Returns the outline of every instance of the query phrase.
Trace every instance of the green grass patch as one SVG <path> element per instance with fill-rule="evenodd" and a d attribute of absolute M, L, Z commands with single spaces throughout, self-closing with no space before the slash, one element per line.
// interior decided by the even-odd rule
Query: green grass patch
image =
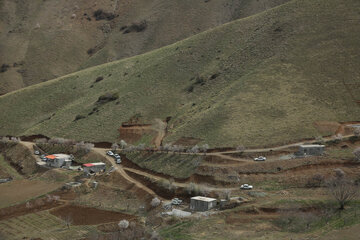
<path fill-rule="evenodd" d="M 197 167 L 199 166 L 203 159 L 203 157 L 198 155 L 189 155 L 166 153 L 152 153 L 135 152 L 131 153 L 126 153 L 127 158 L 141 167 L 160 173 L 164 174 L 169 175 L 175 178 L 187 178 L 196 172 Z"/>
<path fill-rule="evenodd" d="M 164 142 L 174 142 L 183 137 L 190 137 L 201 139 L 212 147 L 243 145 L 247 147 L 282 144 L 318 136 L 319 132 L 312 123 L 323 120 L 341 122 L 358 120 L 360 109 L 356 101 L 360 99 L 360 92 L 356 87 L 360 79 L 352 77 L 360 75 L 360 59 L 356 57 L 360 51 L 360 25 L 348 23 L 358 18 L 359 0 L 293 0 L 288 3 L 253 16 L 231 22 L 176 43 L 144 54 L 87 69 L 1 96 L 0 109 L 7 114 L 0 114 L 0 135 L 15 135 L 40 134 L 94 142 L 105 141 L 114 142 L 120 139 L 118 128 L 138 112 L 142 115 L 141 122 L 150 123 L 155 119 L 165 119 L 172 116 Z M 117 100 L 98 105 L 97 100 L 108 93 L 115 94 Z M 111 76 L 91 87 L 98 76 L 110 76 Z M 85 118 L 74 121 L 77 115 Z M 89 115 L 96 106 L 98 111 Z"/>
<path fill-rule="evenodd" d="M 191 221 L 186 221 L 188 222 L 184 222 L 178 223 L 174 225 L 160 230 L 160 234 L 164 239 L 171 240 L 189 240 L 193 239 L 188 231 L 189 231 L 189 228 L 195 224 Z"/>

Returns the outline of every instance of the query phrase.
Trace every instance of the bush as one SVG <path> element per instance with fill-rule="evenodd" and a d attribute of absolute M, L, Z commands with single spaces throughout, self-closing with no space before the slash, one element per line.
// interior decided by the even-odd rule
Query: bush
<path fill-rule="evenodd" d="M 156 197 L 152 199 L 151 204 L 152 207 L 156 207 L 160 205 L 161 201 Z"/>
<path fill-rule="evenodd" d="M 102 81 L 104 78 L 102 76 L 98 76 L 100 77 L 97 77 L 95 81 L 96 83 Z"/>
<path fill-rule="evenodd" d="M 74 121 L 78 121 L 78 120 L 86 118 L 85 116 L 81 115 L 77 115 L 74 120 Z"/>
<path fill-rule="evenodd" d="M 96 103 L 100 104 L 104 104 L 109 102 L 117 100 L 119 97 L 118 93 L 106 93 L 103 95 L 101 95 L 98 99 Z"/>
<path fill-rule="evenodd" d="M 93 14 L 94 18 L 95 16 L 96 21 L 103 20 L 104 20 L 104 19 L 109 21 L 115 18 L 116 16 L 114 14 L 105 12 L 101 9 L 96 10 Z"/>
<path fill-rule="evenodd" d="M 3 73 L 1 72 L 6 72 L 10 66 L 7 64 L 2 64 L 0 68 L 0 72 Z"/>
<path fill-rule="evenodd" d="M 308 180 L 306 184 L 306 187 L 312 188 L 313 187 L 320 187 L 324 182 L 324 176 L 323 176 L 319 174 L 316 174 L 314 175 L 310 178 Z"/>
<path fill-rule="evenodd" d="M 147 22 L 148 21 L 144 20 L 138 23 L 132 23 L 132 25 L 128 27 L 129 26 L 124 26 L 119 30 L 124 30 L 123 34 L 125 34 L 133 32 L 140 32 L 144 31 L 147 27 Z"/>

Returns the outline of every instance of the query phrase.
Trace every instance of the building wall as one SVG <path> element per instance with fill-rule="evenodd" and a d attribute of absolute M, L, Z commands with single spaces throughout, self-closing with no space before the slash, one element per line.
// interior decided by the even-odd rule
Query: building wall
<path fill-rule="evenodd" d="M 202 200 L 191 199 L 190 205 L 190 209 L 194 211 L 207 211 L 216 206 L 216 202 L 215 200 L 211 202 L 201 201 Z"/>

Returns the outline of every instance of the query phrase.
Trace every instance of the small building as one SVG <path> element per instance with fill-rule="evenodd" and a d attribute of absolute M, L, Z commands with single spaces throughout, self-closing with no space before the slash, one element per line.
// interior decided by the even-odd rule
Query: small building
<path fill-rule="evenodd" d="M 201 196 L 191 197 L 190 208 L 193 211 L 207 211 L 215 207 L 217 203 L 217 200 L 213 198 L 203 197 Z"/>
<path fill-rule="evenodd" d="M 72 163 L 73 157 L 72 155 L 62 154 L 55 154 L 51 155 L 45 156 L 46 160 L 46 165 L 50 167 L 60 168 L 63 167 L 70 167 Z"/>
<path fill-rule="evenodd" d="M 313 156 L 319 156 L 323 154 L 325 147 L 324 145 L 300 145 L 298 151 L 294 154 L 298 157 Z"/>
<path fill-rule="evenodd" d="M 101 162 L 96 162 L 98 163 L 91 163 L 83 164 L 83 169 L 84 173 L 88 174 L 92 174 L 100 172 L 104 172 L 106 167 L 105 163 Z"/>

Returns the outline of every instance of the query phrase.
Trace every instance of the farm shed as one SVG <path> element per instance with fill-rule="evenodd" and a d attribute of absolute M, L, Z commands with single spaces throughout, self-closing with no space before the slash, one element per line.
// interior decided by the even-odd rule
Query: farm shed
<path fill-rule="evenodd" d="M 190 208 L 191 210 L 196 211 L 207 211 L 211 209 L 216 206 L 217 202 L 217 200 L 213 198 L 203 197 L 201 196 L 191 197 Z"/>
<path fill-rule="evenodd" d="M 299 157 L 303 157 L 309 155 L 314 156 L 318 156 L 323 154 L 325 147 L 324 145 L 300 145 L 298 150 L 299 151 L 294 154 Z"/>
<path fill-rule="evenodd" d="M 64 166 L 65 167 L 70 167 L 72 163 L 73 157 L 73 156 L 65 154 L 55 154 L 51 155 L 45 156 L 46 160 L 46 165 L 50 167 L 54 167 L 59 168 Z"/>
<path fill-rule="evenodd" d="M 97 173 L 98 172 L 105 171 L 106 166 L 105 163 L 101 162 L 96 162 L 98 163 L 91 163 L 83 164 L 83 169 L 84 173 L 89 174 Z"/>

